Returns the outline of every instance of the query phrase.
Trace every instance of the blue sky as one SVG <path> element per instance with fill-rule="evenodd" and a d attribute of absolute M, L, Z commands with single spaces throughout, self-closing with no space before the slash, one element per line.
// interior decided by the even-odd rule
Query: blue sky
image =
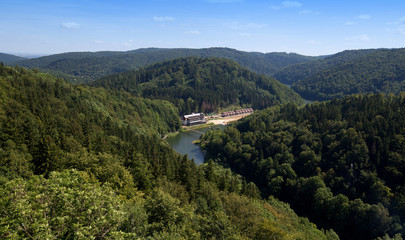
<path fill-rule="evenodd" d="M 330 54 L 349 49 L 382 48 L 396 48 L 405 47 L 405 1 L 401 0 L 370 1 L 354 0 L 325 1 L 299 0 L 274 1 L 254 0 L 139 0 L 113 0 L 109 1 L 87 0 L 2 0 L 0 4 L 0 52 L 13 53 L 56 53 L 78 51 L 100 51 L 105 50 L 122 51 L 148 47 L 187 48 L 225 47 L 246 51 L 271 52 L 293 52 L 306 55 L 319 55 Z"/>

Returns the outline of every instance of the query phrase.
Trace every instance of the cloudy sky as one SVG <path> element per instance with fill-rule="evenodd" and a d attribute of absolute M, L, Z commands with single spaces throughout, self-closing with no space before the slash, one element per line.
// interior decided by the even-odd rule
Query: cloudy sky
<path fill-rule="evenodd" d="M 56 53 L 76 51 L 88 51 L 115 50 L 122 51 L 148 47 L 177 48 L 181 47 L 188 48 L 227 47 L 247 51 L 270 52 L 293 52 L 306 55 L 319 55 L 330 54 L 349 49 L 380 48 L 394 48 L 405 47 L 405 1 L 401 0 L 370 1 L 354 0 L 325 1 L 319 0 L 288 0 L 284 1 L 262 0 L 113 0 L 2 0 L 0 11 L 0 52 L 13 53 Z"/>

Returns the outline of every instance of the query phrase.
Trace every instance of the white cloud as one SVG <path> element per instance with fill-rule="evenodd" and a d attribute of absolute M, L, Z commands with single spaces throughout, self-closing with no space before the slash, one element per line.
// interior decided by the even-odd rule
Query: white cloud
<path fill-rule="evenodd" d="M 76 29 L 80 28 L 80 25 L 78 23 L 72 22 L 67 22 L 63 23 L 60 25 L 62 28 L 69 29 Z"/>
<path fill-rule="evenodd" d="M 367 42 L 371 40 L 368 36 L 369 35 L 363 34 L 362 35 L 351 37 L 344 38 L 346 39 L 344 40 L 351 41 L 363 41 Z"/>
<path fill-rule="evenodd" d="M 93 43 L 97 44 L 101 44 L 106 43 L 102 40 L 94 40 Z"/>
<path fill-rule="evenodd" d="M 387 30 L 400 34 L 404 35 L 405 33 L 405 25 L 399 25 L 395 28 L 389 29 Z"/>
<path fill-rule="evenodd" d="M 392 23 L 389 23 L 389 25 L 393 25 L 394 27 L 387 30 L 397 33 L 402 34 L 402 35 L 405 34 L 405 16 L 404 16 L 400 18 L 396 21 Z"/>
<path fill-rule="evenodd" d="M 365 14 L 363 14 L 358 16 L 354 19 L 360 20 L 360 21 L 363 20 L 367 20 L 371 19 L 371 15 Z M 354 25 L 359 24 L 359 21 L 352 21 L 348 21 L 344 24 L 347 25 Z"/>
<path fill-rule="evenodd" d="M 279 10 L 283 8 L 284 7 L 280 6 L 273 5 L 269 7 L 274 10 Z"/>
<path fill-rule="evenodd" d="M 405 16 L 402 17 L 397 20 L 397 21 L 389 23 L 391 25 L 405 25 Z"/>
<path fill-rule="evenodd" d="M 154 21 L 161 22 L 165 22 L 174 21 L 175 19 L 175 18 L 168 16 L 161 17 L 155 16 L 153 18 Z"/>
<path fill-rule="evenodd" d="M 297 8 L 302 6 L 303 4 L 301 2 L 295 1 L 284 1 L 280 4 L 285 8 Z"/>
<path fill-rule="evenodd" d="M 196 30 L 192 30 L 187 32 L 186 33 L 186 34 L 199 35 L 202 33 Z"/>
<path fill-rule="evenodd" d="M 132 45 L 133 41 L 134 40 L 129 40 L 125 42 L 122 44 L 122 45 L 126 47 L 130 47 Z"/>
<path fill-rule="evenodd" d="M 371 16 L 367 14 L 363 14 L 361 15 L 360 15 L 356 18 L 359 19 L 363 20 L 367 20 L 371 19 Z"/>
<path fill-rule="evenodd" d="M 302 6 L 303 4 L 300 2 L 296 1 L 292 1 L 286 0 L 288 1 L 284 1 L 279 5 L 273 5 L 269 7 L 274 10 L 279 10 L 287 8 L 298 8 Z M 307 13 L 310 11 L 306 10 L 308 11 L 306 11 L 302 13 Z"/>

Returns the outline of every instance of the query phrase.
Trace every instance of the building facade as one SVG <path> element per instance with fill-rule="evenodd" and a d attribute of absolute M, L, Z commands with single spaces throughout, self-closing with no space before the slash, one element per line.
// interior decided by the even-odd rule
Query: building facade
<path fill-rule="evenodd" d="M 193 114 L 185 115 L 183 116 L 181 120 L 182 121 L 182 125 L 187 126 L 201 124 L 206 123 L 205 115 L 202 113 L 191 113 Z"/>

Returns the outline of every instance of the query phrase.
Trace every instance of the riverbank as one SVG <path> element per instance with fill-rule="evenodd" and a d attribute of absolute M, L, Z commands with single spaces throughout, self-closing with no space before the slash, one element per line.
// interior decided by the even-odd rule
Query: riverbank
<path fill-rule="evenodd" d="M 212 129 L 219 128 L 223 129 L 226 126 L 220 125 L 206 125 L 205 127 L 201 127 L 201 125 L 197 125 L 201 128 L 190 129 L 179 131 L 176 135 L 172 135 L 166 139 L 166 140 L 173 149 L 182 155 L 188 154 L 187 155 L 189 159 L 194 159 L 195 163 L 199 165 L 203 164 L 204 162 L 205 151 L 201 149 L 199 145 L 195 143 L 199 140 L 201 135 L 208 131 Z M 192 126 L 195 127 L 197 126 Z"/>

